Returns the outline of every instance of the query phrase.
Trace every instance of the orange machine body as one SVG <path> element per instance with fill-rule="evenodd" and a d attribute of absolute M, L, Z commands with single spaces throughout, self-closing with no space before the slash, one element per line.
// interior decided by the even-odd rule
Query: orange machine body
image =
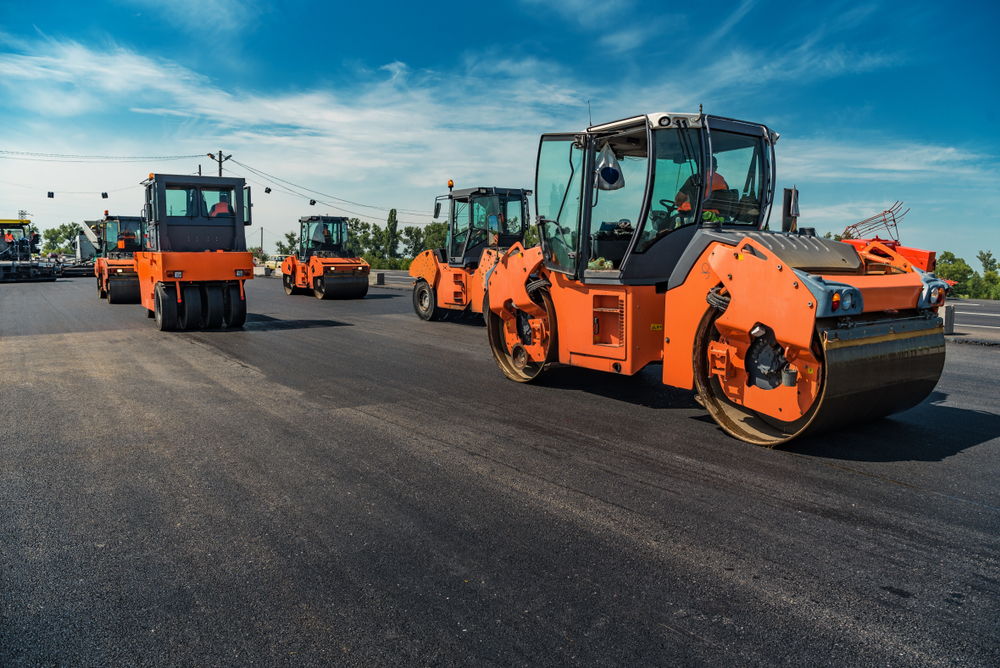
<path fill-rule="evenodd" d="M 434 218 L 444 217 L 448 223 L 445 248 L 424 250 L 411 262 L 409 273 L 414 279 L 414 309 L 418 316 L 427 320 L 440 319 L 455 311 L 482 314 L 487 284 L 491 273 L 504 250 L 523 240 L 529 216 L 527 200 L 530 189 L 491 187 L 449 189 L 449 194 L 437 197 Z"/>
<path fill-rule="evenodd" d="M 487 248 L 482 251 L 479 261 L 469 266 L 453 266 L 439 256 L 438 251 L 426 250 L 419 254 L 410 265 L 409 274 L 417 280 L 425 281 L 434 287 L 437 306 L 443 309 L 456 310 L 468 310 L 474 313 L 483 313 L 486 278 L 496 263 L 500 253 L 497 248 Z"/>
<path fill-rule="evenodd" d="M 300 218 L 300 229 L 298 247 L 295 254 L 288 255 L 281 264 L 282 279 L 285 291 L 288 295 L 310 292 L 319 299 L 351 299 L 362 298 L 368 293 L 370 268 L 369 263 L 352 251 L 352 245 L 349 233 L 349 220 L 345 217 L 319 216 L 305 216 Z"/>
<path fill-rule="evenodd" d="M 773 179 L 761 166 L 773 161 L 775 134 L 765 127 L 717 117 L 650 114 L 591 128 L 586 132 L 542 136 L 536 186 L 541 245 L 528 249 L 517 243 L 498 258 L 486 281 L 488 339 L 499 368 L 513 381 L 530 382 L 549 366 L 561 364 L 632 376 L 652 363 L 661 363 L 663 384 L 696 391 L 702 404 L 728 433 L 751 443 L 773 446 L 812 430 L 873 418 L 914 406 L 931 392 L 943 368 L 944 338 L 938 311 L 948 285 L 924 270 L 933 255 L 876 241 L 845 244 L 817 238 L 811 233 L 778 233 L 765 230 Z M 744 188 L 703 193 L 688 183 L 711 182 L 707 165 L 717 165 Z M 671 197 L 679 189 L 698 205 L 682 211 Z M 666 186 L 657 184 L 657 169 L 666 175 Z M 639 161 L 655 155 L 655 169 Z"/>
<path fill-rule="evenodd" d="M 140 287 L 141 302 L 144 307 L 152 311 L 155 303 L 155 289 L 158 283 L 174 286 L 177 303 L 183 303 L 183 287 L 211 283 L 223 283 L 238 284 L 241 298 L 245 300 L 244 282 L 253 278 L 253 261 L 251 252 L 204 251 L 200 253 L 190 252 L 154 252 L 147 251 L 135 253 L 135 265 Z"/>
<path fill-rule="evenodd" d="M 253 278 L 252 254 L 246 248 L 245 227 L 251 224 L 250 189 L 242 178 L 151 174 L 146 182 L 145 224 L 142 248 L 134 254 L 140 302 L 161 331 L 243 327 L 247 317 L 246 280 Z"/>

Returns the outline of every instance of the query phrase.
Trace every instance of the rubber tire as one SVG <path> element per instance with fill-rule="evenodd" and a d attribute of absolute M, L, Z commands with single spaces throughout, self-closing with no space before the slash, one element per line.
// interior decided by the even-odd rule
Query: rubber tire
<path fill-rule="evenodd" d="M 184 330 L 200 329 L 203 325 L 204 317 L 202 305 L 201 288 L 197 285 L 184 285 L 182 289 L 183 301 L 179 308 L 178 321 L 179 327 Z"/>
<path fill-rule="evenodd" d="M 177 305 L 175 288 L 171 287 L 167 287 L 162 283 L 158 283 L 154 292 L 154 316 L 157 326 L 160 331 L 172 331 L 176 329 L 177 325 Z"/>
<path fill-rule="evenodd" d="M 205 328 L 210 329 L 217 329 L 222 327 L 225 319 L 225 308 L 223 292 L 223 287 L 216 285 L 210 285 L 203 288 L 204 315 L 205 313 L 204 324 Z"/>
<path fill-rule="evenodd" d="M 240 299 L 240 285 L 230 285 L 225 288 L 224 293 L 225 309 L 224 324 L 226 328 L 234 329 L 243 327 L 247 317 L 246 299 Z"/>
<path fill-rule="evenodd" d="M 422 279 L 417 281 L 414 287 L 412 296 L 414 311 L 422 320 L 429 321 L 439 321 L 445 318 L 447 314 L 446 310 L 437 306 L 436 301 L 436 292 L 432 286 L 425 280 Z"/>

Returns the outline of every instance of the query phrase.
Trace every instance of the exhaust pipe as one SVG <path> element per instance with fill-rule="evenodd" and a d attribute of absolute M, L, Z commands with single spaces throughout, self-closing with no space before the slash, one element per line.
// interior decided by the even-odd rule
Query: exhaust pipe
<path fill-rule="evenodd" d="M 799 216 L 798 193 L 798 189 L 794 186 L 791 188 L 785 188 L 784 191 L 782 215 L 782 233 L 795 233 L 798 231 L 797 220 Z"/>

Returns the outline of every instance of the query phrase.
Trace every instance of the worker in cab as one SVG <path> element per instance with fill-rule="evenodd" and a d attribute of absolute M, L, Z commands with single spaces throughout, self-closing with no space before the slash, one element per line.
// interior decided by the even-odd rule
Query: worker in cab
<path fill-rule="evenodd" d="M 230 193 L 226 192 L 219 192 L 219 202 L 214 205 L 209 213 L 209 217 L 211 218 L 223 216 L 234 216 L 234 211 L 230 203 Z"/>
<path fill-rule="evenodd" d="M 5 242 L 9 244 L 14 242 L 14 236 L 9 230 L 5 232 L 4 237 L 3 237 Z"/>
<path fill-rule="evenodd" d="M 692 206 L 691 202 L 696 194 L 696 175 L 692 174 L 685 182 L 675 197 L 675 203 L 679 212 L 688 213 L 692 212 Z M 717 159 L 714 155 L 712 158 L 712 167 L 713 175 L 711 184 L 707 184 L 705 190 L 705 198 L 708 199 L 714 191 L 728 190 L 729 186 L 724 177 L 717 172 L 718 166 Z M 718 212 L 707 208 L 706 211 Z"/>

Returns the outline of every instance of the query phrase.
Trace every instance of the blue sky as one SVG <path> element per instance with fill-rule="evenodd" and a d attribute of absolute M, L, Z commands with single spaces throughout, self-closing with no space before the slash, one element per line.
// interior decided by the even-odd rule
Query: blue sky
<path fill-rule="evenodd" d="M 341 209 L 384 220 L 384 207 L 400 207 L 404 222 L 427 223 L 432 203 L 447 182 L 531 187 L 538 134 L 585 127 L 589 99 L 595 123 L 645 112 L 698 110 L 764 122 L 783 135 L 777 146 L 779 186 L 796 184 L 801 192 L 802 224 L 836 232 L 900 199 L 912 209 L 900 230 L 905 243 L 972 256 L 982 247 L 1000 254 L 1000 85 L 997 3 L 827 2 L 812 7 L 760 0 L 695 6 L 638 0 L 464 3 L 276 3 L 230 0 L 123 0 L 107 2 L 0 3 L 0 150 L 49 153 L 154 156 L 205 153 L 221 147 L 245 164 L 311 188 L 371 207 L 340 204 Z M 143 174 L 212 168 L 208 158 L 116 164 L 47 162 L 0 159 L 0 218 L 27 208 L 42 227 L 99 217 L 105 207 L 128 214 L 139 210 Z M 277 191 L 255 197 L 255 216 L 269 246 L 304 213 L 338 212 Z M 108 201 L 92 193 L 113 190 Z"/>

